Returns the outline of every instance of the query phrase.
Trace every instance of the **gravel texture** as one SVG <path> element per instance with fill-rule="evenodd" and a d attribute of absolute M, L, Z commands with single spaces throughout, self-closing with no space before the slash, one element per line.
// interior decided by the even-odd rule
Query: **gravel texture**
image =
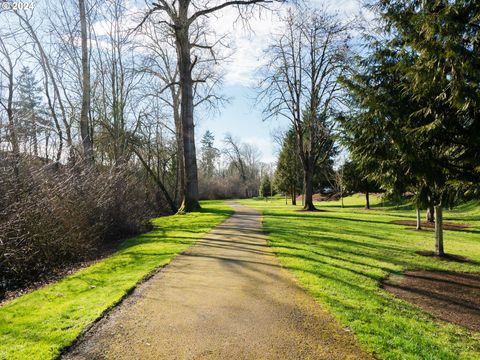
<path fill-rule="evenodd" d="M 71 351 L 64 355 L 63 359 L 367 359 L 372 358 L 361 350 L 350 332 L 342 327 L 314 299 L 298 286 L 290 274 L 281 267 L 268 245 L 262 231 L 261 216 L 255 209 L 233 204 L 236 211 L 234 215 L 210 232 L 207 236 L 138 288 L 120 305 L 88 331 Z"/>

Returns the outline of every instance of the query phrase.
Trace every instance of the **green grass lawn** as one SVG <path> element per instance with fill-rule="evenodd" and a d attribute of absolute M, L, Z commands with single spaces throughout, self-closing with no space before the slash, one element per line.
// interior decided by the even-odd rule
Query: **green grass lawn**
<path fill-rule="evenodd" d="M 480 209 L 479 203 L 470 203 L 455 210 L 445 212 L 445 221 L 473 224 L 472 228 L 459 231 L 444 231 L 446 253 L 461 255 L 477 261 L 477 264 L 448 262 L 415 254 L 419 250 L 434 250 L 434 235 L 432 230 L 416 231 L 390 222 L 396 219 L 415 219 L 415 211 L 404 206 L 399 209 L 391 208 L 382 209 L 377 207 L 369 211 L 363 209 L 364 197 L 353 196 L 345 199 L 345 208 L 341 209 L 338 202 L 323 202 L 316 205 L 325 212 L 306 213 L 296 211 L 302 207 L 285 206 L 283 198 L 270 201 L 250 200 L 241 202 L 264 210 L 264 229 L 268 232 L 269 243 L 285 267 L 291 270 L 300 283 L 346 327 L 350 328 L 364 348 L 380 359 L 480 359 L 480 333 L 470 332 L 459 326 L 435 319 L 415 306 L 394 297 L 380 287 L 380 281 L 390 274 L 399 274 L 406 269 L 450 270 L 469 272 L 480 272 Z M 372 199 L 372 203 L 379 205 L 377 199 Z"/>
<path fill-rule="evenodd" d="M 15 299 L 0 308 L 0 359 L 51 359 L 57 357 L 65 347 L 71 344 L 81 332 L 105 312 L 120 301 L 142 280 L 158 268 L 168 263 L 178 254 L 187 248 L 208 231 L 231 214 L 232 210 L 222 202 L 209 202 L 202 203 L 203 208 L 201 212 L 159 218 L 154 220 L 155 230 L 125 241 L 117 253 L 60 281 Z"/>

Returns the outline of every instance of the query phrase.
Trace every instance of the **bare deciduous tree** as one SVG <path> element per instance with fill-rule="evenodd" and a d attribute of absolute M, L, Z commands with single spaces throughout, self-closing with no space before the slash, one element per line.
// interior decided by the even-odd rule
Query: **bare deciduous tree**
<path fill-rule="evenodd" d="M 80 17 L 81 33 L 81 43 L 82 53 L 81 57 L 82 67 L 82 99 L 80 119 L 80 132 L 82 141 L 84 156 L 86 160 L 92 162 L 94 158 L 93 151 L 93 146 L 89 131 L 88 120 L 90 109 L 90 66 L 88 44 L 87 19 L 85 1 L 86 0 L 78 0 Z"/>
<path fill-rule="evenodd" d="M 152 4 L 146 18 L 157 11 L 164 16 L 162 22 L 170 28 L 172 35 L 175 40 L 181 97 L 180 115 L 182 124 L 182 130 L 185 172 L 185 195 L 181 211 L 190 211 L 199 208 L 198 178 L 196 158 L 194 127 L 194 90 L 195 80 L 192 76 L 192 71 L 199 60 L 198 56 L 192 57 L 192 48 L 212 49 L 212 45 L 198 44 L 191 41 L 191 27 L 200 20 L 229 6 L 236 6 L 242 14 L 247 15 L 246 11 L 251 10 L 250 6 L 270 2 L 266 0 L 240 0 L 212 2 L 208 1 L 174 0 L 170 2 L 164 0 L 160 0 Z M 144 20 L 139 26 L 143 24 Z"/>
<path fill-rule="evenodd" d="M 224 148 L 223 152 L 229 163 L 230 167 L 234 167 L 237 171 L 239 175 L 243 189 L 245 198 L 252 197 L 258 189 L 258 183 L 261 176 L 260 172 L 261 172 L 260 154 L 258 148 L 246 143 L 242 143 L 237 139 L 234 138 L 231 134 L 227 134 L 224 139 L 225 148 Z M 252 184 L 256 184 L 253 187 Z"/>
<path fill-rule="evenodd" d="M 46 95 L 47 96 L 51 114 L 54 119 L 58 129 L 60 129 L 58 119 L 57 112 L 55 108 L 55 103 L 57 103 L 60 109 L 61 119 L 65 129 L 67 146 L 68 146 L 70 159 L 74 159 L 74 154 L 73 139 L 71 129 L 71 124 L 68 120 L 66 109 L 64 102 L 64 97 L 60 90 L 61 90 L 58 77 L 55 72 L 50 58 L 47 53 L 36 31 L 32 25 L 30 17 L 17 11 L 14 12 L 19 18 L 21 25 L 25 32 L 32 40 L 38 53 L 39 62 L 43 70 L 46 84 L 50 78 L 53 88 L 54 99 L 50 96 L 48 86 L 45 87 Z M 61 131 L 59 131 L 60 142 L 63 143 L 63 136 Z M 62 145 L 57 154 L 57 160 L 60 159 Z"/>
<path fill-rule="evenodd" d="M 4 85 L 6 89 L 6 94 L 5 99 L 0 95 L 0 104 L 7 113 L 8 125 L 8 138 L 10 142 L 14 156 L 18 158 L 19 152 L 19 146 L 13 108 L 14 84 L 14 69 L 16 60 L 12 58 L 11 51 L 8 50 L 6 45 L 1 36 L 0 37 L 0 55 L 3 59 L 0 59 L 0 75 L 6 78 L 6 85 Z"/>
<path fill-rule="evenodd" d="M 333 143 L 331 134 L 333 126 L 331 116 L 338 104 L 337 100 L 341 92 L 336 78 L 344 71 L 348 54 L 348 27 L 336 17 L 323 10 L 307 8 L 297 8 L 289 11 L 283 20 L 283 28 L 281 33 L 275 37 L 266 52 L 268 59 L 263 80 L 260 85 L 262 89 L 260 100 L 266 103 L 264 110 L 265 118 L 285 118 L 290 121 L 297 137 L 300 156 L 304 172 L 305 194 L 304 209 L 315 210 L 313 202 L 313 181 L 314 169 L 331 158 Z"/>
<path fill-rule="evenodd" d="M 173 118 L 174 122 L 177 150 L 177 174 L 179 181 L 177 193 L 177 197 L 181 202 L 184 198 L 185 180 L 184 158 L 181 113 L 181 98 L 179 72 L 174 38 L 169 27 L 163 24 L 158 14 L 153 14 L 145 21 L 140 31 L 142 53 L 145 53 L 142 65 L 138 71 L 147 73 L 157 79 L 149 85 L 149 96 L 157 97 L 169 110 L 168 118 Z M 207 112 L 219 108 L 225 100 L 217 91 L 222 80 L 222 75 L 217 68 L 218 61 L 223 59 L 223 55 L 216 53 L 221 50 L 208 49 L 208 55 L 201 57 L 197 62 L 197 66 L 191 71 L 194 79 L 194 108 L 201 108 Z M 207 38 L 213 38 L 217 35 L 212 31 L 206 22 L 193 27 L 191 33 L 191 42 L 197 44 L 204 53 L 207 47 L 203 48 Z"/>

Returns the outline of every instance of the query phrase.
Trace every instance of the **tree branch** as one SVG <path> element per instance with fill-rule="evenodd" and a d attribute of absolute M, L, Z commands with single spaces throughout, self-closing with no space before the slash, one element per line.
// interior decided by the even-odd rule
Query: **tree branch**
<path fill-rule="evenodd" d="M 245 6 L 250 5 L 261 3 L 270 3 L 274 2 L 271 0 L 249 0 L 245 1 L 239 0 L 236 0 L 232 1 L 228 1 L 221 4 L 208 9 L 201 10 L 194 13 L 188 20 L 188 24 L 192 24 L 198 17 L 207 15 L 214 12 L 222 9 L 226 7 L 236 5 L 238 6 L 245 5 Z"/>

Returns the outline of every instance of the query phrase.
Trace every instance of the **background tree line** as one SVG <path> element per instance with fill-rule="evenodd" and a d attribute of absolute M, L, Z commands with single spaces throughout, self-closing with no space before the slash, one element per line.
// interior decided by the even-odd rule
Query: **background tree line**
<path fill-rule="evenodd" d="M 201 199 L 220 199 L 243 198 L 254 197 L 259 196 L 259 191 L 261 180 L 266 176 L 271 177 L 271 171 L 272 165 L 260 161 L 261 153 L 254 145 L 242 142 L 230 134 L 226 134 L 223 139 L 221 148 L 216 148 L 214 144 L 215 139 L 213 133 L 207 130 L 203 135 L 200 142 L 201 143 L 199 161 L 199 195 Z"/>

